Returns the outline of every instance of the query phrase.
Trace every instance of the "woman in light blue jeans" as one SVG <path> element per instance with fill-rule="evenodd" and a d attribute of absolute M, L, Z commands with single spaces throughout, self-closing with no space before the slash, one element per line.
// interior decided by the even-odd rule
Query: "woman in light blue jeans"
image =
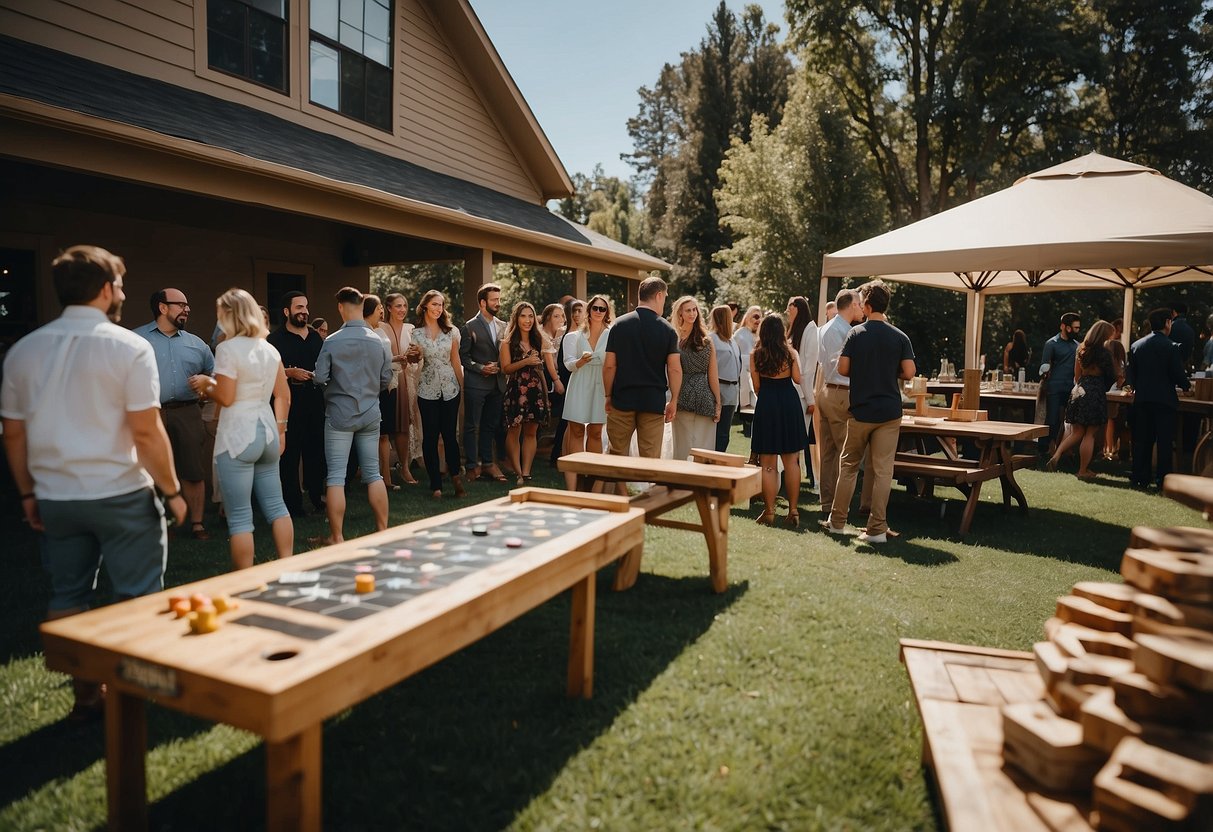
<path fill-rule="evenodd" d="M 254 555 L 252 499 L 254 495 L 271 529 L 278 558 L 289 557 L 293 552 L 294 531 L 289 512 L 283 500 L 278 460 L 285 447 L 290 394 L 281 359 L 276 349 L 265 341 L 266 329 L 260 308 L 246 291 L 232 288 L 217 300 L 217 319 L 227 338 L 216 349 L 215 377 L 204 382 L 206 394 L 221 406 L 215 446 L 215 463 L 226 509 L 232 561 L 237 570 L 253 565 Z"/>

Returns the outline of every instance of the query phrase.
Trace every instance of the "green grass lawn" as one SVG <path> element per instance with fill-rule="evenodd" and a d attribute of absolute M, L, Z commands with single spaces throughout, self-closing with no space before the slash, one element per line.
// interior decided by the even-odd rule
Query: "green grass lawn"
<path fill-rule="evenodd" d="M 625 594 L 609 591 L 610 567 L 599 578 L 594 699 L 576 702 L 563 697 L 568 628 L 568 599 L 556 599 L 462 652 L 325 723 L 324 826 L 331 829 L 720 829 L 935 829 L 939 825 L 920 763 L 921 729 L 905 673 L 897 659 L 897 640 L 905 636 L 1028 650 L 1059 596 L 1080 580 L 1114 580 L 1132 525 L 1200 525 L 1197 514 L 1154 493 L 1129 490 L 1123 472 L 1105 473 L 1101 484 L 1080 483 L 1071 474 L 1024 471 L 1017 475 L 1033 507 L 1030 516 L 1002 511 L 999 487 L 987 485 L 971 534 L 963 543 L 954 537 L 963 504 L 957 491 L 940 488 L 933 500 L 917 500 L 895 485 L 888 517 L 904 537 L 877 549 L 818 531 L 814 494 L 802 495 L 803 529 L 766 528 L 753 523 L 759 509 L 735 508 L 730 533 L 729 591 L 710 593 L 704 541 L 691 533 L 649 528 L 640 582 Z M 66 677 L 44 670 L 36 636 L 47 593 L 31 536 L 10 518 L 1 531 L 9 538 L 0 608 L 0 829 L 92 829 L 106 822 L 102 725 L 73 726 L 62 721 L 72 698 Z M 257 737 L 151 707 L 148 770 L 153 829 L 259 829 L 264 823 L 264 755 Z M 211 543 L 174 540 L 166 582 L 174 585 L 224 571 L 229 561 L 219 534 Z M 393 524 L 503 494 L 507 486 L 474 482 L 467 501 L 431 502 L 422 485 L 391 496 Z M 363 495 L 352 493 L 348 536 L 372 531 Z M 324 532 L 319 518 L 297 523 L 298 541 Z M 536 462 L 536 485 L 559 485 L 555 472 Z M 258 552 L 272 551 L 267 537 L 259 531 Z M 747 446 L 735 433 L 734 451 Z"/>

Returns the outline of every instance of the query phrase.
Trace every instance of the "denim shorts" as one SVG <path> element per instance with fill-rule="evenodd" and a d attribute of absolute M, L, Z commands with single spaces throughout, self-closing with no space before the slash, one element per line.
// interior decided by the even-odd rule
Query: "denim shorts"
<path fill-rule="evenodd" d="M 355 449 L 362 475 L 361 482 L 368 485 L 380 479 L 381 475 L 379 467 L 378 448 L 380 429 L 379 419 L 375 418 L 367 424 L 353 430 L 338 430 L 326 419 L 324 433 L 326 462 L 328 471 L 326 481 L 327 487 L 344 486 L 346 481 L 346 473 L 351 447 Z"/>
<path fill-rule="evenodd" d="M 277 435 L 270 441 L 266 440 L 264 427 L 259 425 L 253 440 L 248 447 L 234 458 L 225 451 L 214 457 L 219 482 L 223 495 L 229 535 L 253 532 L 254 528 L 252 500 L 255 495 L 265 520 L 270 523 L 290 514 L 283 499 L 279 465 L 279 441 Z"/>

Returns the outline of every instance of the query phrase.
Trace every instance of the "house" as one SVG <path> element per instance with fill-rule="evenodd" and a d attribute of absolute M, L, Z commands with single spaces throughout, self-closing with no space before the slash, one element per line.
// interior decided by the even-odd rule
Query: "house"
<path fill-rule="evenodd" d="M 47 272 L 56 252 L 74 243 L 95 243 L 122 255 L 127 263 L 128 325 L 148 319 L 141 301 L 163 285 L 180 288 L 195 301 L 194 330 L 207 333 L 215 315 L 209 301 L 232 284 L 247 288 L 272 310 L 283 291 L 300 288 L 313 297 L 312 314 L 331 314 L 328 300 L 341 285 L 368 286 L 371 265 L 461 260 L 465 265 L 465 307 L 475 308 L 475 289 L 490 278 L 495 261 L 541 264 L 570 270 L 583 298 L 587 271 L 627 278 L 633 302 L 639 279 L 668 264 L 561 218 L 544 207 L 547 200 L 571 194 L 571 180 L 466 0 L 0 0 L 0 292 L 0 341 L 9 342 L 59 312 Z"/>

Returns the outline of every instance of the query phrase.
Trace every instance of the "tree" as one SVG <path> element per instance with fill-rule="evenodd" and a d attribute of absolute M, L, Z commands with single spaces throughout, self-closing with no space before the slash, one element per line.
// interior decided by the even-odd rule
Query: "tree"
<path fill-rule="evenodd" d="M 824 254 L 876 233 L 886 223 L 873 169 L 851 126 L 850 119 L 823 79 L 803 71 L 793 84 L 782 124 L 770 130 L 764 117 L 755 115 L 749 142 L 735 139 L 721 168 L 721 187 L 716 195 L 722 222 L 731 232 L 734 242 L 717 254 L 724 267 L 717 271 L 717 299 L 769 306 L 782 305 L 790 295 L 807 295 L 815 307 Z"/>
<path fill-rule="evenodd" d="M 1019 170 L 1018 157 L 1040 150 L 1034 136 L 1041 128 L 1041 120 L 1071 118 L 1071 87 L 1095 62 L 1089 19 L 1076 0 L 1026 0 L 1009 4 L 977 0 L 787 0 L 792 42 L 804 47 L 808 65 L 833 80 L 877 168 L 894 223 L 925 217 L 978 194 L 984 182 L 1008 177 L 1000 169 Z"/>

